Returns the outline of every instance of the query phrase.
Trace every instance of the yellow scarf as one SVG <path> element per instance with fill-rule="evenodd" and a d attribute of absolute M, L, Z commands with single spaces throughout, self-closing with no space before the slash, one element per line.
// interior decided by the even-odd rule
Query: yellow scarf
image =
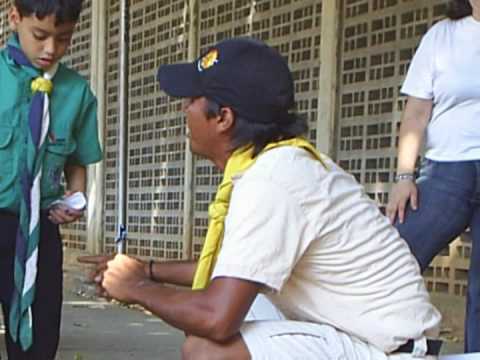
<path fill-rule="evenodd" d="M 229 158 L 226 165 L 222 182 L 218 188 L 214 202 L 209 205 L 209 225 L 205 241 L 198 263 L 192 286 L 193 290 L 203 289 L 207 287 L 220 250 L 224 231 L 224 221 L 228 211 L 233 185 L 232 179 L 234 176 L 244 172 L 257 161 L 258 155 L 253 159 L 254 146 L 247 146 L 236 150 Z M 292 146 L 302 148 L 306 150 L 325 166 L 322 156 L 309 142 L 301 138 L 294 138 L 270 143 L 260 152 L 263 153 L 271 149 L 283 146 Z"/>

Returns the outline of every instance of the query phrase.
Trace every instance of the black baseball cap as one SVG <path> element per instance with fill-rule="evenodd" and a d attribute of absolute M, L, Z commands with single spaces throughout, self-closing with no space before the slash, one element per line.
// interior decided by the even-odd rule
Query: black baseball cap
<path fill-rule="evenodd" d="M 277 121 L 294 107 L 294 91 L 292 75 L 284 58 L 274 49 L 262 42 L 251 38 L 234 38 L 223 41 L 212 47 L 192 63 L 183 63 L 160 66 L 158 73 L 159 87 L 172 97 L 196 97 L 203 96 L 214 101 L 220 105 L 231 107 L 237 115 L 253 122 L 263 122 L 268 123 Z"/>

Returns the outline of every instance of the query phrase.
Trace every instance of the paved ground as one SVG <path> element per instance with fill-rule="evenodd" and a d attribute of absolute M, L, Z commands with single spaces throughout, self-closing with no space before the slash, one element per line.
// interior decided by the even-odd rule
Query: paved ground
<path fill-rule="evenodd" d="M 128 360 L 132 359 L 145 360 L 173 360 L 180 359 L 179 349 L 184 338 L 182 333 L 170 327 L 156 318 L 138 309 L 130 309 L 94 298 L 92 287 L 85 284 L 85 270 L 74 261 L 76 254 L 69 253 L 65 260 L 65 292 L 65 298 L 63 311 L 62 334 L 59 353 L 56 360 Z M 435 295 L 434 300 L 445 316 L 442 335 L 447 340 L 443 350 L 443 354 L 460 353 L 463 347 L 463 336 L 462 331 L 464 302 L 456 297 L 441 295 Z M 2 359 L 6 359 L 4 344 L 0 340 L 0 352 Z M 0 327 L 0 334 L 4 333 L 4 327 Z M 480 360 L 480 354 L 475 359 Z"/>
<path fill-rule="evenodd" d="M 85 278 L 83 269 L 72 261 L 73 257 L 66 257 L 64 276 L 64 299 L 61 342 L 58 355 L 56 360 L 146 360 L 175 360 L 180 359 L 179 349 L 183 341 L 183 333 L 172 328 L 156 318 L 138 309 L 131 309 L 90 297 L 94 290 L 84 283 Z M 6 359 L 4 343 L 0 339 L 0 351 L 2 359 Z M 5 333 L 2 325 L 0 333 Z"/>
<path fill-rule="evenodd" d="M 115 305 L 73 299 L 65 303 L 62 336 L 58 358 L 62 360 L 81 360 L 100 359 L 105 360 L 150 359 L 163 359 L 167 360 L 180 359 L 178 350 L 182 342 L 183 335 L 177 331 L 168 327 L 157 319 L 145 314 L 140 311 L 122 308 Z"/>

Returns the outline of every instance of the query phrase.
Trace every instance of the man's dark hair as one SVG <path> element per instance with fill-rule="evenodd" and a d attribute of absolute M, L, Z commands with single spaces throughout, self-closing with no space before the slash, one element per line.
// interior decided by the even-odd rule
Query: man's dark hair
<path fill-rule="evenodd" d="M 232 145 L 234 149 L 250 144 L 254 146 L 254 156 L 258 155 L 268 143 L 275 141 L 284 140 L 299 136 L 306 134 L 308 128 L 306 116 L 294 113 L 287 113 L 278 118 L 273 122 L 253 122 L 239 116 L 235 116 L 235 120 L 232 137 Z M 208 99 L 206 113 L 208 119 L 219 115 L 222 106 L 211 100 Z"/>
<path fill-rule="evenodd" d="M 453 20 L 458 20 L 464 18 L 464 17 L 472 15 L 473 10 L 469 1 L 470 0 L 453 0 L 449 1 L 447 9 L 447 14 L 446 12 L 447 17 Z"/>
<path fill-rule="evenodd" d="M 40 19 L 42 19 L 50 15 L 55 15 L 56 25 L 71 22 L 77 22 L 79 18 L 82 7 L 83 0 L 15 0 L 14 5 L 22 16 L 28 17 L 33 15 Z"/>

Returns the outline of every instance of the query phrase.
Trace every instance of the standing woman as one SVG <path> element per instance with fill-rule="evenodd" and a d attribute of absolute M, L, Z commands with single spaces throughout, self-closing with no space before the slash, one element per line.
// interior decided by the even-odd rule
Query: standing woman
<path fill-rule="evenodd" d="M 387 209 L 387 216 L 394 222 L 403 238 L 408 242 L 423 271 L 437 254 L 469 226 L 472 234 L 472 249 L 469 273 L 465 330 L 465 352 L 480 351 L 480 0 L 454 0 L 449 3 L 448 18 L 434 25 L 425 35 L 416 51 L 401 91 L 408 96 L 400 130 L 397 174 Z M 425 136 L 426 153 L 417 183 L 414 174 L 416 161 Z"/>

